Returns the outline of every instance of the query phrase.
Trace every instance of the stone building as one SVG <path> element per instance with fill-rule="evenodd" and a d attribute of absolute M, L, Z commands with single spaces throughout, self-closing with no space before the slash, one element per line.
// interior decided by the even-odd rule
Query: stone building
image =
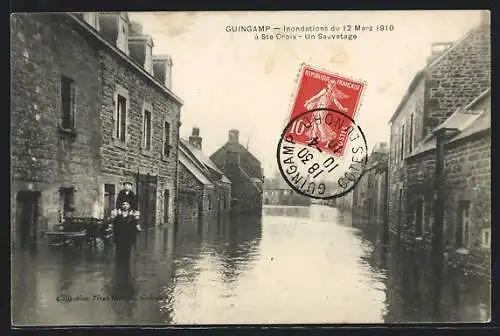
<path fill-rule="evenodd" d="M 43 13 L 39 14 L 16 14 L 11 17 L 11 62 L 12 76 L 11 105 L 11 167 L 12 239 L 14 246 L 35 243 L 40 231 L 51 230 L 66 213 L 76 216 L 102 218 L 110 208 L 122 182 L 126 180 L 136 181 L 136 173 L 151 175 L 148 182 L 139 174 L 139 198 L 142 210 L 146 204 L 151 216 L 147 223 L 172 222 L 175 197 L 175 179 L 177 167 L 177 138 L 181 101 L 167 85 L 171 79 L 158 72 L 155 76 L 150 65 L 152 59 L 150 38 L 141 38 L 140 25 L 130 23 L 125 13 Z M 160 60 L 166 74 L 170 73 L 171 62 L 164 57 Z M 165 194 L 172 204 L 163 211 Z M 164 132 L 168 121 L 169 131 Z"/>
<path fill-rule="evenodd" d="M 210 159 L 221 169 L 231 182 L 232 207 L 234 212 L 238 213 L 261 214 L 262 207 L 263 183 L 264 180 L 263 169 L 259 160 L 246 148 L 239 142 L 239 131 L 234 129 L 229 131 L 229 135 L 228 142 L 211 155 Z"/>
<path fill-rule="evenodd" d="M 347 209 L 351 210 L 353 215 L 359 218 L 369 220 L 371 224 L 380 223 L 384 223 L 386 211 L 387 169 L 388 152 L 389 150 L 387 143 L 382 142 L 377 144 L 373 149 L 368 159 L 364 174 L 351 192 L 337 199 L 335 204 L 341 209 Z"/>
<path fill-rule="evenodd" d="M 453 198 L 460 197 L 464 200 L 472 200 L 471 189 L 465 188 L 463 181 L 470 179 L 471 167 L 467 165 L 468 171 L 454 167 L 451 173 L 449 164 L 466 159 L 451 156 L 451 150 L 445 160 L 444 148 L 452 144 L 445 145 L 441 139 L 452 140 L 442 128 L 448 123 L 455 124 L 450 119 L 457 120 L 468 114 L 464 111 L 477 108 L 467 106 L 483 99 L 488 99 L 486 93 L 490 86 L 490 65 L 491 51 L 489 13 L 485 12 L 480 23 L 454 44 L 446 44 L 444 50 L 433 53 L 424 69 L 418 72 L 390 121 L 391 133 L 389 168 L 389 214 L 390 230 L 409 243 L 422 244 L 435 238 L 439 241 L 444 233 L 448 236 L 445 240 L 454 240 L 451 236 L 458 215 L 449 205 Z M 484 166 L 487 154 L 480 153 L 488 150 L 488 141 L 484 137 L 482 145 L 474 142 L 471 137 L 466 136 L 457 143 L 465 144 L 462 152 L 453 154 L 466 157 L 472 151 L 476 151 L 478 155 L 472 155 L 472 161 L 478 160 L 478 167 L 473 167 L 474 171 L 482 171 L 483 178 L 491 168 Z M 449 174 L 458 174 L 462 182 L 457 182 L 455 188 L 461 188 L 462 192 L 444 193 L 447 183 L 445 173 Z M 438 151 L 429 147 L 426 155 L 421 154 L 422 148 L 431 145 L 437 135 L 439 140 Z M 439 215 L 436 226 L 433 222 L 437 209 L 445 209 L 446 214 Z M 462 129 L 467 134 L 471 130 Z M 436 160 L 437 155 L 444 159 Z M 487 118 L 481 111 L 482 118 Z M 440 174 L 435 174 L 436 168 Z"/>
<path fill-rule="evenodd" d="M 311 198 L 305 196 L 298 193 L 290 187 L 282 177 L 282 176 L 277 173 L 271 178 L 265 178 L 263 186 L 263 196 L 265 205 L 274 205 L 297 206 L 307 206 L 311 205 Z"/>
<path fill-rule="evenodd" d="M 179 194 L 178 211 L 180 223 L 188 222 L 195 223 L 204 218 L 212 218 L 230 213 L 231 205 L 231 182 L 224 174 L 202 151 L 202 139 L 199 128 L 194 127 L 192 133 L 188 140 L 181 139 L 179 145 L 180 145 L 179 160 Z"/>
<path fill-rule="evenodd" d="M 163 55 L 158 57 L 152 54 L 153 42 L 151 36 L 143 34 L 140 23 L 129 21 L 128 14 L 121 13 L 98 13 L 98 20 L 100 29 L 91 31 L 104 44 L 99 50 L 102 67 L 102 106 L 101 113 L 102 141 L 101 146 L 102 168 L 102 190 L 108 200 L 105 204 L 110 204 L 121 187 L 121 183 L 127 180 L 134 183 L 138 197 L 138 208 L 141 213 L 142 227 L 147 228 L 162 224 L 173 224 L 175 212 L 178 151 L 178 142 L 181 101 L 171 90 L 171 60 Z M 109 211 L 110 206 L 101 210 L 104 215 Z"/>
<path fill-rule="evenodd" d="M 406 160 L 407 188 L 408 196 L 406 201 L 408 208 L 404 215 L 407 223 L 402 234 L 408 240 L 415 240 L 421 247 L 432 248 L 433 226 L 436 222 L 433 201 L 437 191 L 436 178 L 439 177 L 443 198 L 443 219 L 442 223 L 443 239 L 442 243 L 446 251 L 452 258 L 467 262 L 471 261 L 470 266 L 479 267 L 478 271 L 483 272 L 489 268 L 491 229 L 491 91 L 488 89 L 467 105 L 453 113 L 445 122 L 435 129 L 434 133 L 418 146 Z M 440 174 L 439 165 L 443 168 Z"/>

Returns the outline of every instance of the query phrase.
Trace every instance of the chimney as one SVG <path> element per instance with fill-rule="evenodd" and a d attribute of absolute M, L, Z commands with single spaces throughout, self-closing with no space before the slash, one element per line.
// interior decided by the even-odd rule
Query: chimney
<path fill-rule="evenodd" d="M 129 24 L 129 35 L 132 36 L 138 36 L 143 35 L 143 28 L 141 24 L 139 22 L 135 21 L 131 21 Z"/>
<path fill-rule="evenodd" d="M 100 29 L 101 34 L 108 40 L 115 45 L 126 54 L 129 55 L 128 44 L 129 20 L 128 14 L 125 12 L 101 12 L 98 16 L 99 19 L 98 22 Z"/>
<path fill-rule="evenodd" d="M 239 130 L 233 129 L 229 131 L 229 135 L 228 142 L 232 144 L 238 144 L 239 142 Z"/>
<path fill-rule="evenodd" d="M 134 21 L 129 24 L 130 33 L 128 41 L 128 47 L 130 51 L 130 56 L 149 73 L 153 75 L 153 70 L 152 49 L 154 45 L 153 42 L 152 37 L 148 35 L 143 35 L 143 31 L 142 26 L 140 23 Z"/>
<path fill-rule="evenodd" d="M 194 147 L 199 149 L 200 151 L 202 148 L 202 137 L 198 134 L 200 134 L 200 131 L 198 127 L 193 127 L 191 136 L 189 136 L 189 143 Z"/>
<path fill-rule="evenodd" d="M 431 46 L 431 54 L 427 59 L 427 63 L 429 64 L 431 63 L 450 47 L 453 45 L 453 42 L 436 42 L 438 43 L 433 43 Z"/>
<path fill-rule="evenodd" d="M 489 10 L 482 10 L 480 14 L 480 25 L 490 25 L 491 23 L 490 18 L 491 20 L 491 14 Z"/>
<path fill-rule="evenodd" d="M 153 55 L 153 74 L 155 78 L 167 88 L 170 89 L 172 88 L 172 67 L 173 63 L 171 57 L 167 55 Z"/>

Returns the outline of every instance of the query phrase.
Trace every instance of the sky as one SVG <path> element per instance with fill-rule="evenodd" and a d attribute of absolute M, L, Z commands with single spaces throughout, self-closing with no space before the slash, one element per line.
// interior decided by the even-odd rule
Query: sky
<path fill-rule="evenodd" d="M 153 54 L 169 54 L 173 59 L 172 89 L 184 102 L 181 112 L 181 137 L 189 137 L 193 126 L 199 127 L 203 142 L 203 151 L 209 156 L 227 141 L 229 130 L 234 128 L 240 130 L 240 140 L 263 164 L 265 175 L 271 176 L 277 168 L 276 146 L 290 111 L 297 88 L 297 80 L 301 64 L 307 64 L 353 78 L 364 80 L 367 84 L 356 119 L 366 136 L 369 149 L 379 142 L 389 140 L 389 120 L 406 91 L 416 72 L 424 67 L 433 42 L 452 42 L 459 39 L 479 22 L 479 11 L 372 11 L 335 12 L 331 11 L 302 12 L 129 12 L 130 19 L 142 24 L 144 33 L 152 36 L 154 41 Z M 368 26 L 393 25 L 394 30 L 382 32 L 371 31 L 357 32 L 357 40 L 254 40 L 254 33 L 226 32 L 226 26 L 257 25 L 284 26 L 335 25 L 341 26 L 349 24 Z"/>

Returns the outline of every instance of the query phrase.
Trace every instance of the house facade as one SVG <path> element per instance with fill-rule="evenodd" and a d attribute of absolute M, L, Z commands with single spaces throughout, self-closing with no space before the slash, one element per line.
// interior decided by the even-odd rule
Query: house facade
<path fill-rule="evenodd" d="M 352 191 L 336 200 L 336 205 L 340 210 L 349 209 L 356 218 L 369 220 L 370 224 L 384 223 L 386 211 L 386 200 L 387 196 L 386 192 L 387 178 L 387 164 L 389 147 L 387 143 L 382 142 L 375 145 L 369 157 L 365 172 Z"/>
<path fill-rule="evenodd" d="M 453 113 L 443 124 L 436 128 L 432 136 L 428 138 L 417 147 L 414 153 L 406 159 L 407 171 L 408 209 L 405 214 L 409 224 L 404 233 L 407 240 L 413 240 L 422 247 L 432 249 L 433 226 L 437 224 L 435 211 L 432 201 L 439 187 L 443 196 L 443 218 L 440 224 L 443 235 L 442 244 L 446 253 L 457 262 L 466 263 L 471 267 L 476 267 L 478 272 L 487 272 L 490 264 L 491 238 L 491 92 L 489 88 L 469 104 Z M 441 180 L 440 187 L 436 183 L 437 179 Z"/>
<path fill-rule="evenodd" d="M 155 76 L 148 64 L 154 59 L 149 48 L 151 39 L 141 37 L 140 25 L 129 22 L 126 13 L 42 13 L 38 14 L 16 14 L 11 17 L 11 59 L 12 79 L 11 102 L 11 167 L 12 241 L 15 246 L 35 245 L 41 231 L 50 230 L 69 212 L 74 216 L 102 218 L 111 209 L 122 182 L 130 181 L 139 186 L 139 208 L 151 214 L 146 223 L 173 222 L 175 198 L 175 179 L 177 167 L 177 144 L 180 109 L 182 102 L 167 86 L 170 82 L 159 71 Z M 168 58 L 162 57 L 159 63 L 169 74 L 171 63 Z M 168 135 L 163 131 L 167 121 L 170 122 Z M 163 202 L 168 189 L 169 201 Z M 144 50 L 144 62 L 139 50 Z M 163 148 L 170 148 L 167 156 Z M 166 203 L 168 211 L 162 211 Z"/>
<path fill-rule="evenodd" d="M 488 179 L 490 166 L 487 162 L 489 155 L 487 129 L 480 132 L 484 136 L 479 144 L 470 136 L 462 136 L 460 141 L 455 141 L 461 132 L 470 133 L 470 129 L 456 126 L 465 120 L 473 124 L 476 117 L 482 116 L 482 122 L 487 124 L 488 104 L 487 92 L 490 86 L 490 70 L 491 47 L 489 18 L 487 13 L 482 19 L 479 25 L 472 29 L 456 43 L 433 45 L 443 49 L 432 54 L 426 67 L 417 74 L 390 121 L 391 133 L 389 168 L 389 216 L 390 230 L 406 242 L 431 248 L 431 241 L 438 245 L 447 246 L 450 252 L 455 252 L 453 240 L 458 227 L 470 227 L 466 219 L 460 222 L 459 217 L 472 210 L 467 202 L 473 200 L 474 189 L 467 187 L 471 172 L 479 172 L 483 179 Z M 490 203 L 486 199 L 479 207 L 488 207 Z M 475 107 L 470 104 L 487 104 L 481 107 Z M 489 191 L 480 195 L 489 198 Z M 490 224 L 482 223 L 480 227 L 486 227 Z M 481 162 L 476 165 L 464 162 Z M 449 129 L 446 124 L 454 124 Z M 457 206 L 467 210 L 458 210 Z"/>
<path fill-rule="evenodd" d="M 224 174 L 202 151 L 202 139 L 199 128 L 194 127 L 192 133 L 188 140 L 180 139 L 179 166 L 179 194 L 178 211 L 180 223 L 196 223 L 204 218 L 211 219 L 229 214 L 231 209 L 231 182 Z"/>
<path fill-rule="evenodd" d="M 151 36 L 143 34 L 140 23 L 130 21 L 127 13 L 118 13 L 98 13 L 99 33 L 117 49 L 101 48 L 99 52 L 102 64 L 102 81 L 103 91 L 101 115 L 102 135 L 101 153 L 102 161 L 102 190 L 107 200 L 101 212 L 104 215 L 108 213 L 123 182 L 128 180 L 134 184 L 138 197 L 138 209 L 141 213 L 142 228 L 151 228 L 161 225 L 172 225 L 174 221 L 176 197 L 176 184 L 181 101 L 171 90 L 171 72 L 172 62 L 164 56 L 156 57 L 152 52 L 154 44 Z"/>
<path fill-rule="evenodd" d="M 272 178 L 265 178 L 263 186 L 263 199 L 264 205 L 273 205 L 296 206 L 307 206 L 311 205 L 311 198 L 305 196 L 298 193 L 289 186 L 279 174 L 275 174 Z"/>
<path fill-rule="evenodd" d="M 263 186 L 264 178 L 262 166 L 259 160 L 239 142 L 239 131 L 234 129 L 229 131 L 229 137 L 226 143 L 210 156 L 210 159 L 221 169 L 231 182 L 232 208 L 234 213 L 244 213 L 260 215 L 262 210 L 263 196 Z"/>

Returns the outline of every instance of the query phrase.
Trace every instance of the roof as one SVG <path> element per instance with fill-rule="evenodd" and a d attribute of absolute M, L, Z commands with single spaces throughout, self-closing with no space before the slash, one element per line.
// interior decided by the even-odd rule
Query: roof
<path fill-rule="evenodd" d="M 148 72 L 142 67 L 132 60 L 132 58 L 119 49 L 119 48 L 110 42 L 101 34 L 85 21 L 81 19 L 76 15 L 72 13 L 66 13 L 62 14 L 70 18 L 81 27 L 85 29 L 85 31 L 105 45 L 108 49 L 113 51 L 113 52 L 132 66 L 140 73 L 145 76 L 148 80 L 156 85 L 160 89 L 171 97 L 175 101 L 182 106 L 184 103 L 180 97 L 173 93 L 173 91 L 161 84 L 153 75 Z M 128 12 L 124 14 L 128 16 Z"/>
<path fill-rule="evenodd" d="M 203 168 L 200 169 L 211 169 L 221 175 L 221 180 L 226 183 L 231 183 L 231 182 L 209 157 L 208 157 L 199 149 L 191 145 L 188 140 L 180 138 L 181 150 L 183 146 L 185 151 L 190 154 L 186 154 L 193 160 Z"/>
<path fill-rule="evenodd" d="M 440 125 L 436 127 L 433 131 L 434 132 L 441 129 L 451 129 L 456 130 L 461 132 L 474 122 L 484 111 L 473 109 L 476 105 L 489 95 L 490 91 L 490 88 L 488 88 L 471 102 L 465 106 L 458 109 L 447 119 Z"/>
<path fill-rule="evenodd" d="M 485 131 L 491 128 L 491 111 L 483 111 L 475 120 L 471 122 L 469 126 L 464 130 L 453 138 L 451 140 L 452 142 L 480 132 Z"/>
<path fill-rule="evenodd" d="M 487 89 L 469 104 L 463 107 L 458 109 L 447 119 L 440 125 L 434 129 L 432 133 L 416 148 L 410 157 L 412 157 L 436 148 L 436 139 L 433 133 L 441 129 L 449 129 L 456 130 L 458 133 L 447 142 L 450 143 L 467 137 L 480 132 L 485 131 L 491 128 L 491 108 L 488 107 L 483 110 L 474 109 L 483 99 L 488 98 L 491 93 L 491 89 Z"/>
<path fill-rule="evenodd" d="M 185 152 L 181 150 L 180 152 L 179 150 L 179 161 L 188 171 L 194 175 L 197 180 L 203 184 L 208 186 L 213 185 L 202 170 L 191 160 Z"/>
<path fill-rule="evenodd" d="M 398 115 L 411 96 L 421 79 L 425 77 L 426 71 L 431 68 L 435 65 L 439 63 L 444 57 L 448 55 L 454 50 L 466 39 L 473 33 L 478 29 L 476 27 L 472 29 L 450 47 L 443 51 L 440 56 L 436 57 L 433 61 L 428 64 L 422 69 L 416 73 L 409 86 L 403 98 L 396 109 L 396 110 L 389 120 L 389 123 L 392 123 Z"/>
<path fill-rule="evenodd" d="M 231 143 L 227 142 L 223 145 L 212 154 L 212 156 L 219 152 L 220 151 L 227 149 L 227 147 L 231 146 L 232 147 L 236 146 L 240 151 L 240 152 L 243 151 L 249 155 L 252 159 L 258 162 L 261 164 L 260 160 L 255 157 L 247 148 L 240 143 Z"/>

